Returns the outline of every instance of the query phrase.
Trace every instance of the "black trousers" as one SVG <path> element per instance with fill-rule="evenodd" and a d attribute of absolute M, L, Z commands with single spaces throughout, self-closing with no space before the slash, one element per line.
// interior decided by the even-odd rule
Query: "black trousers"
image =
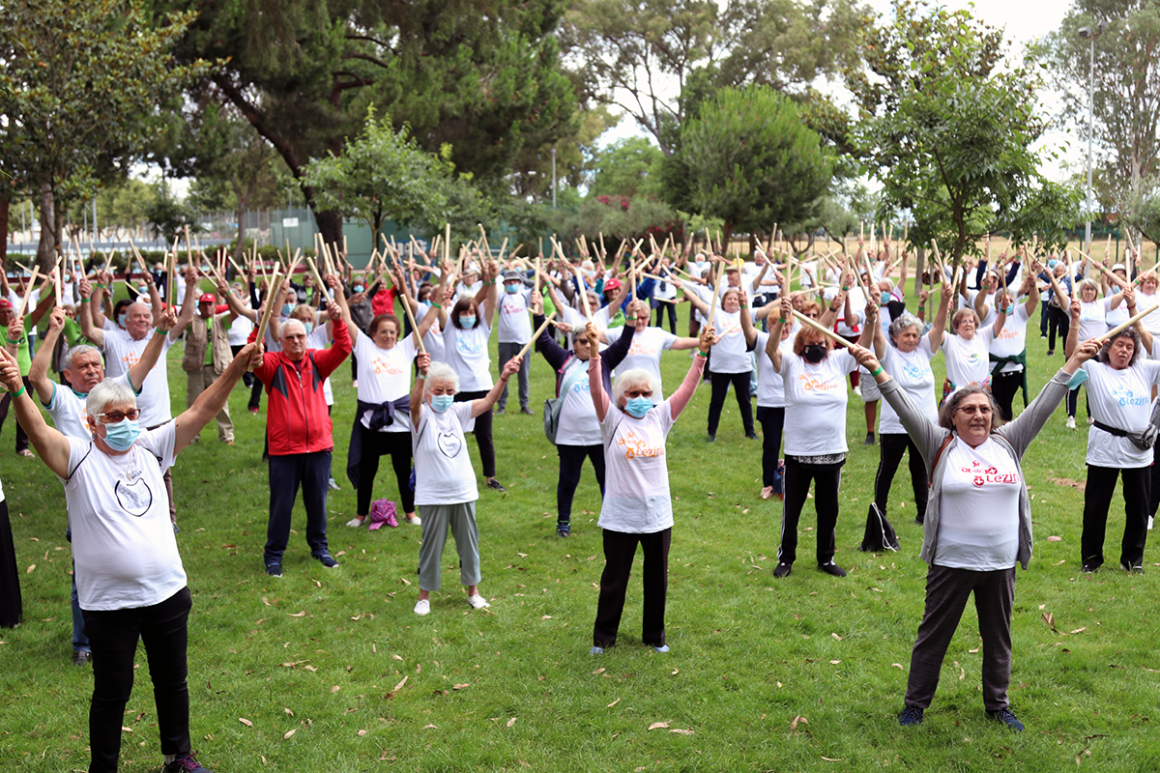
<path fill-rule="evenodd" d="M 473 434 L 476 440 L 480 456 L 484 477 L 489 478 L 495 477 L 495 452 L 493 440 L 493 410 L 489 408 L 487 412 L 476 417 Z M 470 392 L 460 392 L 455 395 L 454 402 L 466 402 L 486 397 L 489 390 Z"/>
<path fill-rule="evenodd" d="M 656 311 L 656 320 L 654 324 L 657 327 L 663 328 L 663 322 L 665 314 L 668 313 L 670 332 L 674 335 L 676 335 L 677 316 L 675 303 L 657 302 Z"/>
<path fill-rule="evenodd" d="M 839 494 L 843 462 L 829 465 L 802 464 L 791 456 L 787 456 L 785 462 L 785 492 L 780 544 L 777 555 L 779 563 L 793 564 L 797 557 L 796 552 L 798 540 L 797 528 L 801 513 L 809 491 L 811 481 L 816 481 L 814 500 L 817 516 L 816 541 L 816 557 L 819 565 L 830 563 L 833 559 L 835 551 L 835 530 L 839 509 Z"/>
<path fill-rule="evenodd" d="M 1011 421 L 1013 417 L 1013 401 L 1016 395 L 1021 391 L 1023 375 L 1023 371 L 1014 371 L 1006 373 L 997 372 L 1001 366 L 996 366 L 996 372 L 992 373 L 991 393 L 999 407 L 1002 417 L 1005 422 Z"/>
<path fill-rule="evenodd" d="M 125 706 L 131 694 L 134 678 L 134 659 L 139 637 L 145 647 L 150 675 L 153 683 L 162 755 L 175 755 L 189 752 L 191 748 L 189 733 L 189 698 L 187 684 L 187 624 L 192 599 L 187 587 L 154 606 L 106 611 L 82 610 L 86 634 L 91 645 L 94 684 L 89 719 L 91 758 L 89 773 L 117 773 Z"/>
<path fill-rule="evenodd" d="M 593 635 L 593 645 L 605 648 L 615 646 L 633 561 L 639 544 L 643 551 L 643 602 L 642 643 L 653 646 L 665 646 L 664 621 L 667 589 L 668 561 L 671 539 L 671 528 L 659 532 L 644 534 L 617 532 L 605 529 L 603 533 L 603 545 L 606 562 L 601 579 L 597 613 Z"/>
<path fill-rule="evenodd" d="M 1108 515 L 1117 477 L 1122 476 L 1122 486 L 1125 508 L 1125 526 L 1121 546 L 1120 562 L 1130 567 L 1141 566 L 1146 542 L 1151 470 L 1147 467 L 1122 469 L 1100 467 L 1088 465 L 1081 543 L 1081 560 L 1084 566 L 1099 567 L 1104 563 L 1103 549 Z"/>
<path fill-rule="evenodd" d="M 750 383 L 751 371 L 747 371 L 740 373 L 710 373 L 711 391 L 711 401 L 708 414 L 708 435 L 715 435 L 719 424 L 721 414 L 730 383 L 733 385 L 746 436 L 752 435 L 754 428 L 751 402 L 750 397 Z"/>
<path fill-rule="evenodd" d="M 929 708 L 936 690 L 945 653 L 962 617 L 969 596 L 974 593 L 982 650 L 981 678 L 984 707 L 990 712 L 1010 707 L 1007 692 L 1009 686 L 1012 648 L 1010 631 L 1015 581 L 1015 568 L 991 571 L 979 571 L 933 565 L 928 568 L 925 609 L 912 654 L 905 705 L 909 707 Z"/>
<path fill-rule="evenodd" d="M 243 382 L 245 387 L 252 389 L 253 383 L 255 380 L 252 373 L 248 372 L 243 373 Z M 231 351 L 234 357 L 237 357 L 244 345 L 230 345 Z"/>
<path fill-rule="evenodd" d="M 18 419 L 14 418 L 16 425 L 16 433 L 15 450 L 19 453 L 29 448 L 29 439 L 24 429 L 20 424 Z M 0 429 L 1 429 L 8 415 L 10 404 L 11 406 L 12 397 L 10 392 L 6 392 L 0 400 Z M 31 394 L 33 389 L 29 379 L 26 375 L 23 379 L 24 388 Z"/>
<path fill-rule="evenodd" d="M 307 518 L 306 537 L 312 555 L 317 556 L 328 551 L 326 505 L 331 465 L 331 450 L 322 452 L 269 456 L 270 510 L 267 541 L 264 556 L 266 562 L 281 561 L 290 536 L 294 503 L 301 485 Z"/>
<path fill-rule="evenodd" d="M 785 414 L 785 407 L 765 407 L 758 405 L 756 412 L 757 420 L 761 423 L 763 432 L 762 477 L 763 487 L 770 487 L 774 485 L 774 477 L 778 466 Z"/>
<path fill-rule="evenodd" d="M 886 515 L 891 485 L 904 453 L 909 453 L 908 462 L 912 488 L 916 509 L 916 518 L 920 523 L 924 521 L 928 498 L 927 474 L 924 461 L 916 445 L 907 433 L 897 434 L 880 434 L 881 449 L 879 465 L 875 481 L 875 502 L 881 514 Z"/>
<path fill-rule="evenodd" d="M 602 497 L 605 486 L 605 463 L 602 444 L 586 446 L 557 445 L 559 461 L 559 474 L 557 494 L 558 522 L 563 523 L 569 522 L 574 495 L 581 478 L 582 468 L 585 458 L 591 460 Z"/>
<path fill-rule="evenodd" d="M 1058 308 L 1053 306 L 1048 306 L 1048 318 L 1049 332 L 1048 330 L 1049 343 L 1048 347 L 1049 351 L 1055 351 L 1055 346 L 1056 334 L 1058 330 L 1062 342 L 1066 342 L 1069 333 L 1070 321 L 1068 310 Z"/>
<path fill-rule="evenodd" d="M 22 599 L 19 582 L 19 573 L 8 511 L 7 500 L 0 501 L 0 628 L 12 628 L 20 623 L 22 615 Z"/>
<path fill-rule="evenodd" d="M 390 455 L 404 514 L 415 512 L 414 493 L 409 484 L 412 459 L 411 432 L 382 432 L 366 430 L 358 421 L 352 430 L 362 432 L 362 453 L 359 465 L 359 485 L 357 495 L 357 515 L 368 516 L 372 502 L 375 478 L 377 474 L 381 456 Z"/>

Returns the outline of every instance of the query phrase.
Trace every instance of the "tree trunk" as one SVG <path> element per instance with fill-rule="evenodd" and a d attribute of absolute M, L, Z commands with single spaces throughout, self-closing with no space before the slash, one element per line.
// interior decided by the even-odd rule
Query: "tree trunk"
<path fill-rule="evenodd" d="M 10 200 L 8 195 L 4 194 L 0 194 L 0 270 L 6 269 L 9 214 L 10 206 Z"/>
<path fill-rule="evenodd" d="M 234 260 L 244 267 L 244 222 L 245 206 L 242 198 L 238 196 L 238 204 L 236 213 L 237 229 L 237 236 L 236 243 L 232 256 Z"/>
<path fill-rule="evenodd" d="M 41 229 L 36 260 L 42 271 L 48 271 L 55 261 L 56 234 L 56 208 L 51 183 L 45 181 L 41 186 L 41 198 L 40 217 Z"/>
<path fill-rule="evenodd" d="M 341 214 L 335 210 L 330 210 L 323 212 L 315 210 L 314 214 L 319 231 L 327 245 L 332 246 L 337 245 L 338 249 L 342 248 L 343 222 Z"/>
<path fill-rule="evenodd" d="M 755 259 L 756 254 L 757 250 L 757 237 L 756 232 L 751 230 L 749 237 L 749 251 L 751 259 Z"/>
<path fill-rule="evenodd" d="M 917 251 L 916 268 L 916 272 L 914 280 L 914 293 L 916 297 L 920 297 L 922 289 L 924 289 L 923 280 L 923 275 L 926 268 L 925 251 L 923 247 L 919 247 Z"/>

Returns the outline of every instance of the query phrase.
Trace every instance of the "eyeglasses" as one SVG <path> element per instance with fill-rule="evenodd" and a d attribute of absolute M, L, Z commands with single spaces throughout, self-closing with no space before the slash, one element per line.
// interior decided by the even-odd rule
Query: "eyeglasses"
<path fill-rule="evenodd" d="M 970 405 L 958 407 L 956 410 L 971 415 L 977 414 L 984 415 L 988 415 L 992 413 L 992 408 L 988 405 Z"/>
<path fill-rule="evenodd" d="M 97 414 L 99 419 L 102 424 L 115 424 L 127 419 L 134 421 L 138 419 L 141 411 L 137 407 L 125 412 L 117 411 L 113 411 Z"/>

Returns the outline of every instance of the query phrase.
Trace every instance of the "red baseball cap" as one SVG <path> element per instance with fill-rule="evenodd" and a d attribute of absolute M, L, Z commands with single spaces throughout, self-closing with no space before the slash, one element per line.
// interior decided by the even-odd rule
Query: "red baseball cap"
<path fill-rule="evenodd" d="M 13 309 L 11 302 L 5 298 L 0 298 L 0 310 L 9 310 Z"/>
<path fill-rule="evenodd" d="M 201 303 L 216 303 L 216 297 L 210 293 L 205 294 L 201 295 L 198 302 Z"/>
<path fill-rule="evenodd" d="M 603 288 L 606 291 L 610 290 L 614 291 L 620 289 L 621 283 L 618 279 L 614 278 L 606 283 Z"/>

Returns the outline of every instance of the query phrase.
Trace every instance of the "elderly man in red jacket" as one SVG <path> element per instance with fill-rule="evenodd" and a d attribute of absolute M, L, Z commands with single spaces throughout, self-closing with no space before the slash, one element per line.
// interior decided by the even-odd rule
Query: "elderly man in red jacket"
<path fill-rule="evenodd" d="M 333 446 L 332 427 L 323 391 L 323 383 L 351 353 L 353 343 L 338 306 L 331 300 L 328 310 L 333 326 L 333 346 L 328 349 L 307 349 L 305 328 L 296 320 L 288 320 L 281 325 L 281 352 L 267 353 L 254 374 L 265 386 L 267 397 L 267 430 L 269 443 L 270 513 L 264 556 L 267 575 L 278 577 L 282 575 L 282 558 L 290 535 L 293 506 L 301 483 L 307 518 L 306 538 L 313 557 L 330 569 L 339 564 L 329 553 L 326 533 L 327 519 L 326 504 Z"/>

